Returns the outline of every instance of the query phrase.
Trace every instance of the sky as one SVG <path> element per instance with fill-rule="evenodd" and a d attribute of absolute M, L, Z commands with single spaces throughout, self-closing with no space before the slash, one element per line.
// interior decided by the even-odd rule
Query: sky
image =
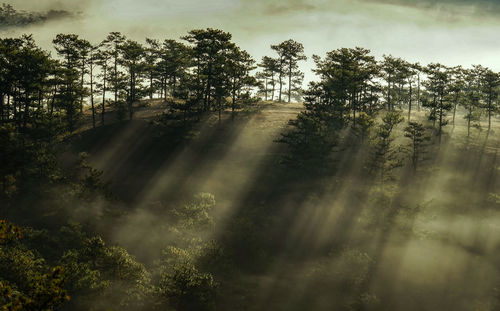
<path fill-rule="evenodd" d="M 329 0 L 157 0 L 4 0 L 18 9 L 30 11 L 65 10 L 74 13 L 71 18 L 59 19 L 36 25 L 0 29 L 0 34 L 4 37 L 17 36 L 24 33 L 32 33 L 39 44 L 46 49 L 50 49 L 52 40 L 57 33 L 75 33 L 96 43 L 103 39 L 109 31 L 119 31 L 130 38 L 141 41 L 146 37 L 160 39 L 178 39 L 192 29 L 212 27 L 232 33 L 234 41 L 258 60 L 265 55 L 273 55 L 270 45 L 289 39 L 293 39 L 303 43 L 309 60 L 301 66 L 306 72 L 306 82 L 314 78 L 310 70 L 315 66 L 310 57 L 314 54 L 322 56 L 328 51 L 343 47 L 353 47 L 358 46 L 370 49 L 377 58 L 390 54 L 415 62 L 426 64 L 430 62 L 440 62 L 446 65 L 464 65 L 481 64 L 500 72 L 500 0 Z"/>

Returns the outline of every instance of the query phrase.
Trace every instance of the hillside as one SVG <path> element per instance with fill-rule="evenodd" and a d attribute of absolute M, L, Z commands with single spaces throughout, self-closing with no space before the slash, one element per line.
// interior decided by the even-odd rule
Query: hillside
<path fill-rule="evenodd" d="M 466 138 L 466 122 L 457 116 L 457 125 L 446 128 L 446 137 L 438 151 L 439 157 L 428 163 L 420 181 L 412 181 L 403 169 L 398 183 L 389 190 L 399 203 L 397 210 L 387 209 L 373 198 L 378 190 L 362 179 L 363 167 L 356 167 L 369 153 L 368 147 L 352 145 L 347 139 L 343 148 L 332 158 L 331 172 L 314 173 L 288 168 L 281 157 L 286 154 L 286 146 L 275 141 L 288 130 L 287 123 L 303 109 L 302 104 L 260 103 L 247 111 L 240 112 L 233 121 L 229 112 L 225 113 L 220 124 L 216 114 L 209 115 L 193 128 L 185 140 L 179 142 L 172 136 L 157 137 L 158 128 L 151 123 L 160 111 L 160 103 L 154 102 L 138 110 L 136 119 L 82 132 L 75 142 L 77 151 L 90 151 L 92 164 L 104 172 L 103 179 L 111 181 L 112 192 L 131 210 L 121 219 L 106 219 L 103 230 L 110 240 L 124 246 L 141 261 L 150 264 L 158 257 L 165 242 L 165 221 L 168 207 L 202 191 L 213 194 L 217 203 L 214 213 L 218 225 L 212 237 L 234 248 L 231 257 L 238 269 L 246 272 L 241 276 L 223 274 L 221 305 L 257 310 L 270 308 L 284 310 L 305 308 L 305 304 L 320 309 L 332 308 L 332 302 L 355 303 L 349 295 L 331 299 L 331 287 L 343 278 L 364 299 L 373 299 L 372 305 L 389 298 L 396 309 L 412 310 L 406 301 L 418 298 L 412 294 L 427 289 L 420 294 L 429 305 L 469 305 L 468 299 L 488 294 L 488 288 L 495 287 L 498 271 L 489 264 L 499 253 L 498 227 L 494 225 L 499 217 L 492 194 L 498 191 L 498 119 L 493 126 L 493 132 L 475 131 L 473 145 Z M 471 275 L 465 273 L 469 261 L 483 269 Z M 425 112 L 414 112 L 411 117 L 425 122 Z M 446 296 L 442 291 L 450 290 L 450 282 L 461 285 L 455 286 Z M 403 145 L 409 144 L 404 138 L 398 138 L 397 143 Z M 243 235 L 233 230 L 250 230 Z M 438 270 L 441 279 L 434 278 Z"/>
<path fill-rule="evenodd" d="M 0 310 L 136 311 L 167 310 L 185 311 L 242 310 L 344 310 L 348 311 L 389 310 L 500 310 L 500 193 L 498 152 L 500 147 L 500 73 L 477 64 L 467 68 L 439 63 L 423 64 L 386 54 L 377 58 L 368 48 L 340 48 L 312 56 L 315 68 L 307 74 L 301 67 L 307 59 L 305 45 L 292 39 L 269 45 L 272 54 L 257 60 L 233 41 L 231 33 L 214 28 L 194 29 L 177 40 L 145 38 L 143 43 L 114 31 L 95 44 L 74 34 L 56 34 L 51 52 L 37 45 L 33 36 L 0 39 Z M 304 88 L 306 74 L 315 78 Z"/>

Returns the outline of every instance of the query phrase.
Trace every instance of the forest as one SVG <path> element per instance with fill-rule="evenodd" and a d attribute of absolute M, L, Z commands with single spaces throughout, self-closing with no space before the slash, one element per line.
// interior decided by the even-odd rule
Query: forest
<path fill-rule="evenodd" d="M 0 310 L 500 310 L 500 194 L 498 153 L 500 138 L 500 74 L 480 64 L 469 67 L 413 63 L 389 54 L 378 59 L 362 47 L 332 49 L 324 55 L 307 55 L 300 41 L 269 42 L 273 53 L 258 60 L 233 42 L 232 34 L 215 28 L 194 29 L 177 39 L 133 41 L 120 32 L 112 32 L 96 44 L 74 34 L 61 33 L 53 38 L 53 50 L 43 50 L 31 35 L 0 39 Z M 299 66 L 309 58 L 314 61 L 314 80 L 304 87 L 304 73 Z M 0 7 L 0 21 L 27 17 Z"/>

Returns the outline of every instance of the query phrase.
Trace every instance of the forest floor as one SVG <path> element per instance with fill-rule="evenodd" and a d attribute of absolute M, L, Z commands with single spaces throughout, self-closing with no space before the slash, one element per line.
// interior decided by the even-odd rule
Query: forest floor
<path fill-rule="evenodd" d="M 99 126 L 93 130 L 89 111 L 86 112 L 86 120 L 80 134 L 81 140 L 76 147 L 82 151 L 87 151 L 92 155 L 91 162 L 96 168 L 104 171 L 104 178 L 110 181 L 114 193 L 128 201 L 128 194 L 138 197 L 149 196 L 153 201 L 152 189 L 160 184 L 162 189 L 171 191 L 170 184 L 175 185 L 175 191 L 184 193 L 183 188 L 216 194 L 221 194 L 220 199 L 228 198 L 228 189 L 226 185 L 230 184 L 233 197 L 235 188 L 243 188 L 243 183 L 251 178 L 252 173 L 269 153 L 270 149 L 276 147 L 274 143 L 286 129 L 289 120 L 294 119 L 303 108 L 302 103 L 283 103 L 261 102 L 236 112 L 236 118 L 232 120 L 231 111 L 224 111 L 220 122 L 216 113 L 207 116 L 192 128 L 190 133 L 168 133 L 165 138 L 165 144 L 158 145 L 158 129 L 152 126 L 152 122 L 163 113 L 170 111 L 162 100 L 151 100 L 136 109 L 133 121 L 115 122 L 113 112 L 107 113 L 106 118 L 112 120 L 103 127 Z M 181 143 L 169 143 L 177 134 L 191 136 L 188 140 Z M 154 189 L 160 194 L 161 189 Z M 163 178 L 161 182 L 154 180 Z M 137 191 L 144 187 L 143 192 Z M 168 181 L 164 179 L 169 176 Z"/>

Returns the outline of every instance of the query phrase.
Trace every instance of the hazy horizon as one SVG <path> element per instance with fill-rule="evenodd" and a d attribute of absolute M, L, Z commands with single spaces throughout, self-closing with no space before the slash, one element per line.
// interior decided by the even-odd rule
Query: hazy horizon
<path fill-rule="evenodd" d="M 126 0 L 99 0 L 73 1 L 42 0 L 32 4 L 22 0 L 4 1 L 20 10 L 34 11 L 65 10 L 75 13 L 73 18 L 60 19 L 30 26 L 3 28 L 2 36 L 16 36 L 26 33 L 32 33 L 39 44 L 46 49 L 51 49 L 51 41 L 57 33 L 75 33 L 96 43 L 103 39 L 109 31 L 120 31 L 128 37 L 143 42 L 146 37 L 161 39 L 178 39 L 189 30 L 199 28 L 218 28 L 233 34 L 233 40 L 258 60 L 265 55 L 273 55 L 269 45 L 291 38 L 304 44 L 309 61 L 301 66 L 306 72 L 306 81 L 313 79 L 310 69 L 314 67 L 311 57 L 314 53 L 321 56 L 328 51 L 341 47 L 353 47 L 358 46 L 370 49 L 377 58 L 386 53 L 411 61 L 423 63 L 440 62 L 448 66 L 480 64 L 500 72 L 500 60 L 497 56 L 496 37 L 500 29 L 500 1 L 438 1 L 370 0 L 344 1 L 300 0 L 278 1 L 220 0 L 203 2 L 192 0 L 180 2 L 153 0 L 136 1 Z"/>

